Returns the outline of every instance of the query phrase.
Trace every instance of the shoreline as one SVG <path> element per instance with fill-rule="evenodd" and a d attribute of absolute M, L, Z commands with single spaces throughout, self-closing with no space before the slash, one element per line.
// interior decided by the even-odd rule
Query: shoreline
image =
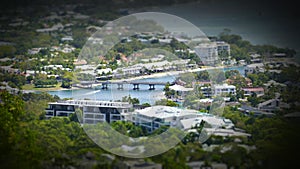
<path fill-rule="evenodd" d="M 212 67 L 206 66 L 202 68 L 193 69 L 189 70 L 180 71 L 176 71 L 162 72 L 149 75 L 145 75 L 134 77 L 129 78 L 125 79 L 120 79 L 108 80 L 112 82 L 117 82 L 130 81 L 146 79 L 153 78 L 158 78 L 166 76 L 176 76 L 183 73 L 190 73 L 203 71 L 207 70 L 218 69 L 232 68 L 237 67 L 241 67 L 244 65 L 238 65 L 236 66 L 224 66 Z M 52 89 L 46 90 L 47 89 L 38 90 L 23 90 L 21 91 L 30 92 L 44 92 L 61 91 L 72 90 L 85 89 L 83 88 L 76 87 L 72 87 L 69 89 L 64 88 L 56 89 Z M 94 84 L 93 87 L 95 86 L 99 86 L 102 84 Z"/>
<path fill-rule="evenodd" d="M 207 66 L 203 68 L 199 68 L 195 69 L 180 71 L 173 71 L 157 73 L 149 75 L 145 75 L 134 77 L 133 77 L 126 79 L 121 79 L 109 80 L 112 82 L 116 82 L 129 81 L 145 79 L 152 78 L 157 78 L 167 76 L 175 76 L 184 73 L 190 73 L 203 71 L 208 70 L 217 69 L 221 69 L 237 67 L 241 67 L 244 65 L 241 65 L 237 66 L 233 66 L 229 67 L 225 66 L 211 67 Z"/>

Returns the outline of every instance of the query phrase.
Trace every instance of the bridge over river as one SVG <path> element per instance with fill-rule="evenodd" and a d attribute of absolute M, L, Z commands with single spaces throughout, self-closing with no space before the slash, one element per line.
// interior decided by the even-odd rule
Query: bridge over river
<path fill-rule="evenodd" d="M 139 90 L 139 86 L 142 85 L 149 85 L 149 90 L 155 90 L 155 85 L 162 85 L 164 86 L 168 83 L 166 82 L 158 82 L 140 81 L 102 81 L 104 82 L 96 81 L 81 81 L 81 82 L 73 84 L 73 85 L 77 85 L 80 84 L 82 88 L 83 87 L 88 88 L 92 88 L 94 84 L 95 85 L 101 85 L 101 89 L 108 89 L 110 85 L 114 84 L 118 85 L 118 88 L 116 89 L 122 90 L 124 84 L 129 84 L 133 85 L 133 90 Z"/>

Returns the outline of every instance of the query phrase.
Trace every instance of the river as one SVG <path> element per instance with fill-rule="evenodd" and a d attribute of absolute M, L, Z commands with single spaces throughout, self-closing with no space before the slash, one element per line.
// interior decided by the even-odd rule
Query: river
<path fill-rule="evenodd" d="M 153 104 L 156 102 L 155 101 L 159 100 L 164 97 L 163 92 L 163 90 L 164 86 L 160 85 L 156 85 L 154 90 L 149 90 L 149 86 L 147 85 L 140 85 L 140 89 L 138 90 L 132 90 L 133 86 L 133 85 L 128 84 L 124 84 L 124 89 L 122 90 L 118 90 L 117 87 L 119 87 L 115 84 L 116 85 L 111 85 L 107 90 L 97 89 L 81 89 L 67 90 L 51 91 L 47 92 L 52 95 L 56 95 L 63 99 L 63 98 L 84 99 L 103 100 L 107 101 L 114 100 L 120 100 L 125 96 L 129 96 L 129 95 L 134 98 L 138 98 L 140 101 L 140 103 L 148 103 Z M 164 77 L 151 78 L 136 80 L 137 81 L 141 81 L 162 82 L 173 82 L 176 78 L 176 76 L 162 76 Z M 238 70 L 243 76 L 244 74 L 244 68 L 245 67 L 241 66 L 239 67 L 235 67 L 220 69 L 224 71 L 231 70 Z"/>

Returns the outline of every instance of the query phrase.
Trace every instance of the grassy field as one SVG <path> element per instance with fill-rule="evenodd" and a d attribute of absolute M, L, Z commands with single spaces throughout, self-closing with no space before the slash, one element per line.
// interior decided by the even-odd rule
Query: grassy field
<path fill-rule="evenodd" d="M 37 88 L 32 84 L 26 84 L 22 86 L 22 90 L 29 90 L 44 91 L 48 91 L 57 90 L 61 90 L 65 88 L 60 87 L 62 83 L 60 82 L 54 87 Z"/>

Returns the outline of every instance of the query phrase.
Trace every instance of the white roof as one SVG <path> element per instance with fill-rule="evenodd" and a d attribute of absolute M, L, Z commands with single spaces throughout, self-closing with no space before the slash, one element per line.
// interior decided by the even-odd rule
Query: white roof
<path fill-rule="evenodd" d="M 202 103 L 209 103 L 213 102 L 213 99 L 207 98 L 205 99 L 200 99 L 199 101 Z"/>
<path fill-rule="evenodd" d="M 262 63 L 257 63 L 253 64 L 250 64 L 246 66 L 249 68 L 254 68 L 258 67 L 259 68 L 264 66 L 264 64 Z"/>
<path fill-rule="evenodd" d="M 175 107 L 163 106 L 151 106 L 153 107 L 148 107 L 144 109 L 140 110 L 136 110 L 137 113 L 142 115 L 150 117 L 161 118 L 176 117 L 188 115 L 192 115 L 196 113 L 198 111 L 194 110 L 180 109 Z"/>
<path fill-rule="evenodd" d="M 221 85 L 215 85 L 214 88 L 217 89 L 231 88 L 235 89 L 236 87 L 232 85 L 229 85 L 225 83 Z"/>
<path fill-rule="evenodd" d="M 192 88 L 186 88 L 183 86 L 175 84 L 175 85 L 170 86 L 169 88 L 176 91 L 191 91 L 194 89 Z"/>
<path fill-rule="evenodd" d="M 251 136 L 251 134 L 240 132 L 235 131 L 232 129 L 226 129 L 216 128 L 218 129 L 214 128 L 207 128 L 205 129 L 208 133 L 209 134 L 220 136 Z"/>
<path fill-rule="evenodd" d="M 184 130 L 190 129 L 190 128 L 194 126 L 198 123 L 201 123 L 201 119 L 199 118 L 188 118 L 190 119 L 186 119 L 180 120 L 180 122 Z"/>
<path fill-rule="evenodd" d="M 196 50 L 200 48 L 216 48 L 217 46 L 218 45 L 214 42 L 210 42 L 212 43 L 202 43 L 198 44 L 195 48 Z"/>
<path fill-rule="evenodd" d="M 232 127 L 235 125 L 230 121 L 232 120 L 222 118 L 220 117 L 208 114 L 202 114 L 196 118 L 194 118 L 184 119 L 180 121 L 184 130 L 189 129 L 202 121 L 204 121 L 210 125 L 214 128 L 218 128 L 223 126 Z"/>

